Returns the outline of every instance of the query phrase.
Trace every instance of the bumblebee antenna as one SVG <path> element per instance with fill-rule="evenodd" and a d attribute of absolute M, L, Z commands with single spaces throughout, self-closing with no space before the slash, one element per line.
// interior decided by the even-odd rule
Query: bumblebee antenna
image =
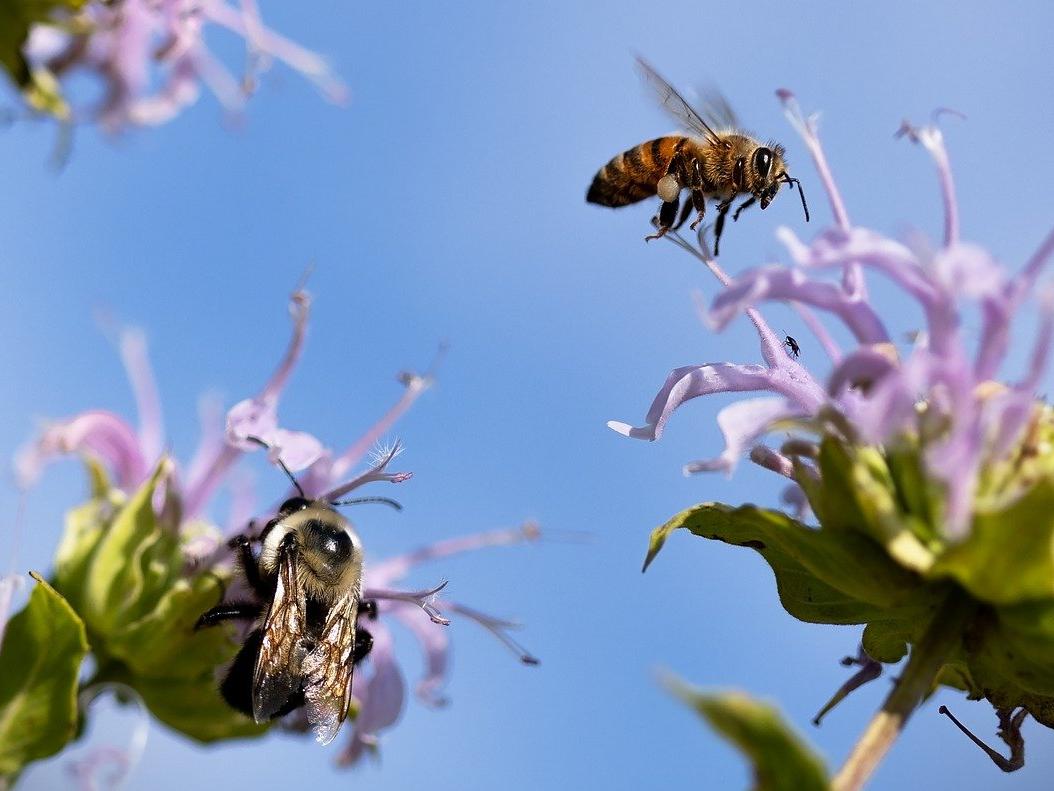
<path fill-rule="evenodd" d="M 329 502 L 333 506 L 338 506 L 375 503 L 387 505 L 398 511 L 402 511 L 402 505 L 397 501 L 391 498 L 374 496 L 376 497 L 363 497 Z"/>
<path fill-rule="evenodd" d="M 810 216 L 803 190 L 800 180 L 795 178 L 790 177 L 785 172 L 784 174 L 785 182 L 789 184 L 796 185 L 799 192 L 805 216 L 806 222 L 810 222 Z"/>
<path fill-rule="evenodd" d="M 288 477 L 302 498 L 307 499 L 304 491 L 294 475 L 280 457 L 276 457 L 275 461 L 278 465 Z M 270 445 L 258 437 L 250 435 L 245 438 L 251 442 L 260 446 L 268 450 L 272 449 Z"/>

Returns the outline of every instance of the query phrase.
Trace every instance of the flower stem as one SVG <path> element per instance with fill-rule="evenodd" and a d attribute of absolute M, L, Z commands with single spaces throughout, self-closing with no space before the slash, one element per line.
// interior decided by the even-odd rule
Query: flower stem
<path fill-rule="evenodd" d="M 857 791 L 862 788 L 903 729 L 912 713 L 931 692 L 938 672 L 960 643 L 964 626 L 974 611 L 973 602 L 958 590 L 952 590 L 934 615 L 922 637 L 912 648 L 908 662 L 882 707 L 872 720 L 832 782 L 832 791 Z"/>

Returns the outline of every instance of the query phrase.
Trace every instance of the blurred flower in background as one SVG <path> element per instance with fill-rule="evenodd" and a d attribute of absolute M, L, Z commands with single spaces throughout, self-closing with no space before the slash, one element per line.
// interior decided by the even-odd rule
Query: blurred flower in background
<path fill-rule="evenodd" d="M 277 60 L 310 79 L 330 102 L 343 103 L 348 92 L 321 57 L 265 26 L 255 0 L 240 0 L 237 4 L 222 0 L 9 0 L 0 12 L 0 62 L 23 94 L 29 107 L 72 123 L 97 122 L 112 133 L 130 126 L 147 126 L 166 123 L 196 101 L 204 84 L 228 112 L 238 112 L 254 91 L 259 77 Z M 233 70 L 223 63 L 205 41 L 216 30 L 224 30 L 245 42 L 245 64 Z M 67 79 L 79 73 L 89 74 L 98 84 L 97 95 L 86 101 L 67 95 Z"/>

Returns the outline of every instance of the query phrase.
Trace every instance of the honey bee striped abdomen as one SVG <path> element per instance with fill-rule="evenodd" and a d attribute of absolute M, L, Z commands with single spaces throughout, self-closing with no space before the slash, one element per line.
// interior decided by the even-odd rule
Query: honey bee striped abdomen
<path fill-rule="evenodd" d="M 658 182 L 669 172 L 671 163 L 682 151 L 688 140 L 682 136 L 667 136 L 648 141 L 617 155 L 597 172 L 587 194 L 587 202 L 610 207 L 618 207 L 632 204 L 656 195 Z"/>
<path fill-rule="evenodd" d="M 716 202 L 713 255 L 717 256 L 726 216 L 738 195 L 747 197 L 732 215 L 734 222 L 743 210 L 756 203 L 765 210 L 783 184 L 797 186 L 807 222 L 810 216 L 800 182 L 788 175 L 784 148 L 774 141 L 764 144 L 741 130 L 726 100 L 718 95 L 710 96 L 703 114 L 694 108 L 648 64 L 638 59 L 639 69 L 666 111 L 678 121 L 691 136 L 666 136 L 643 143 L 616 156 L 597 172 L 587 193 L 587 202 L 615 208 L 636 203 L 652 196 L 660 197 L 661 203 L 653 224 L 657 230 L 645 239 L 654 239 L 680 227 L 694 208 L 697 216 L 690 227 L 697 228 L 704 218 L 707 200 Z M 690 200 L 678 217 L 681 192 L 688 189 Z"/>

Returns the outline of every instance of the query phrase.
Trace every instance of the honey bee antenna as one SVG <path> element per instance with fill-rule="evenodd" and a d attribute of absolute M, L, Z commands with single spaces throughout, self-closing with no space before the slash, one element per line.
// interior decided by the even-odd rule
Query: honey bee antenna
<path fill-rule="evenodd" d="M 801 184 L 800 180 L 795 178 L 789 177 L 789 175 L 784 174 L 787 183 L 796 185 L 799 192 L 805 216 L 806 222 L 810 222 L 810 216 L 807 204 Z"/>
<path fill-rule="evenodd" d="M 287 476 L 302 498 L 306 498 L 306 494 L 293 474 L 279 456 L 274 460 Z M 272 450 L 271 446 L 266 442 L 260 438 L 255 436 L 250 435 L 245 438 L 251 442 L 267 450 Z"/>
<path fill-rule="evenodd" d="M 391 498 L 383 497 L 362 497 L 345 500 L 337 501 L 331 501 L 331 506 L 339 506 L 361 504 L 376 503 L 388 505 L 398 511 L 402 511 L 402 505 L 397 501 Z"/>

